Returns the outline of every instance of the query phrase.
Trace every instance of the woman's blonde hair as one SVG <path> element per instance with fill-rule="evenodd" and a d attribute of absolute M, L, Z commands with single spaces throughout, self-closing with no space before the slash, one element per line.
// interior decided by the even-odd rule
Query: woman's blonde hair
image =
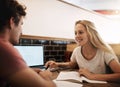
<path fill-rule="evenodd" d="M 86 20 L 79 20 L 77 21 L 76 21 L 75 25 L 80 24 L 81 24 L 86 28 L 88 35 L 89 33 L 89 38 L 91 43 L 94 47 L 98 48 L 106 52 L 113 53 L 114 53 L 111 47 L 103 41 L 96 29 L 96 28 L 93 22 Z"/>

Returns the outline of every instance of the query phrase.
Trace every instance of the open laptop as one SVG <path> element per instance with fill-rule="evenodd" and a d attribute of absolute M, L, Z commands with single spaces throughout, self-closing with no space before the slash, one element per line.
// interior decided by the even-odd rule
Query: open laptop
<path fill-rule="evenodd" d="M 23 58 L 26 62 L 28 66 L 33 67 L 35 67 L 43 69 L 44 67 L 44 46 L 40 45 L 23 45 L 25 46 L 21 45 L 18 45 L 13 47 L 17 48 L 20 53 L 23 57 Z"/>

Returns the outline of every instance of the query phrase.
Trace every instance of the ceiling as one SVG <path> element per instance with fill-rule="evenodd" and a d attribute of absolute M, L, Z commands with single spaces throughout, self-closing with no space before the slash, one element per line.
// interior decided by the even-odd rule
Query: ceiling
<path fill-rule="evenodd" d="M 85 9 L 91 10 L 101 14 L 114 20 L 119 21 L 120 21 L 120 0 L 62 0 L 60 1 L 64 1 L 71 4 L 81 7 Z"/>

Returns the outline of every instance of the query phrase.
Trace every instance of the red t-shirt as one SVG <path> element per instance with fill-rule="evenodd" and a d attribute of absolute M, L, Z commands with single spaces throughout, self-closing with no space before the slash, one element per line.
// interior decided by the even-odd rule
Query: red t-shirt
<path fill-rule="evenodd" d="M 22 58 L 22 57 L 18 51 L 16 51 L 18 50 L 14 48 L 12 44 L 7 41 L 0 39 L 0 87 L 5 87 L 6 84 L 9 77 L 19 71 L 23 69 L 28 68 L 28 67 L 25 62 Z"/>

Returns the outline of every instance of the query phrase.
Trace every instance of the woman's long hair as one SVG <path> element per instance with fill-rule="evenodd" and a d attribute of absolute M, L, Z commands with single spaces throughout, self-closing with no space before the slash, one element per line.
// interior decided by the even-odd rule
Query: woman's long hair
<path fill-rule="evenodd" d="M 93 46 L 102 50 L 106 52 L 113 53 L 114 55 L 114 52 L 110 46 L 103 41 L 99 34 L 96 30 L 96 28 L 93 22 L 86 20 L 78 20 L 75 24 L 75 25 L 80 24 L 82 24 L 86 29 L 89 35 L 89 37 L 90 41 Z"/>

